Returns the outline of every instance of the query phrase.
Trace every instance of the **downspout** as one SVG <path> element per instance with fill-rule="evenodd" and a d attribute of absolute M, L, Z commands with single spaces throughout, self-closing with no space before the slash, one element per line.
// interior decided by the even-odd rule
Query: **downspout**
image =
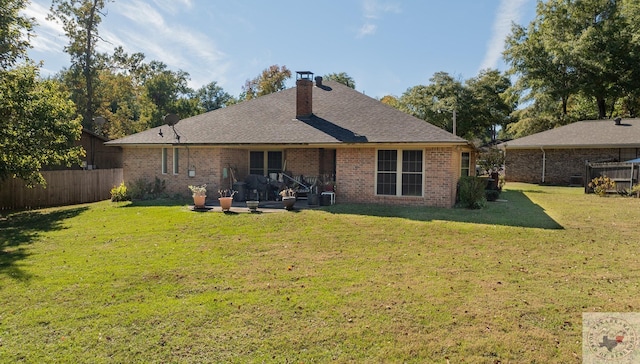
<path fill-rule="evenodd" d="M 541 150 L 543 154 L 542 159 L 542 178 L 541 182 L 544 183 L 545 183 L 545 179 L 546 161 L 546 153 L 543 147 L 540 147 Z"/>

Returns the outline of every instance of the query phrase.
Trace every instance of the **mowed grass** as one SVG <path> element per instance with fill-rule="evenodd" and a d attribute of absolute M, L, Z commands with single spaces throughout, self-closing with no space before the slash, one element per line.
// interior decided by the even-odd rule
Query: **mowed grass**
<path fill-rule="evenodd" d="M 254 214 L 195 213 L 183 204 L 164 202 L 148 204 L 106 202 L 9 214 L 0 219 L 0 363 L 226 363 L 395 362 L 426 363 L 581 363 L 582 353 L 582 312 L 640 311 L 640 278 L 638 222 L 640 218 L 640 200 L 615 196 L 604 198 L 583 194 L 582 189 L 509 183 L 498 201 L 481 210 L 385 207 L 341 204 L 317 210 Z"/>

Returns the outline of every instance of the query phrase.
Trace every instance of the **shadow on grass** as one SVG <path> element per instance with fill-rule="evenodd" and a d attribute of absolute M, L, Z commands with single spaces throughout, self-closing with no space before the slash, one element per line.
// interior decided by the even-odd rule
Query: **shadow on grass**
<path fill-rule="evenodd" d="M 521 191 L 511 190 L 502 192 L 498 201 L 494 202 L 487 202 L 486 208 L 475 210 L 460 208 L 410 207 L 379 205 L 366 205 L 338 204 L 326 209 L 329 213 L 342 214 L 355 214 L 386 217 L 396 217 L 419 221 L 430 221 L 439 220 L 483 224 L 546 229 L 563 229 L 563 227 L 554 220 L 538 205 L 534 203 Z"/>
<path fill-rule="evenodd" d="M 4 274 L 12 278 L 24 280 L 30 277 L 18 267 L 18 262 L 27 258 L 29 254 L 25 246 L 32 243 L 42 232 L 61 229 L 62 221 L 76 216 L 89 208 L 80 206 L 79 208 L 63 209 L 50 212 L 35 211 L 19 212 L 10 214 L 0 220 L 0 274 Z"/>

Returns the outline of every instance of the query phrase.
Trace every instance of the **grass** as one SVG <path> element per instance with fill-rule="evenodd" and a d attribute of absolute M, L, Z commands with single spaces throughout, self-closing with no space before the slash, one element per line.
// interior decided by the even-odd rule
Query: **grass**
<path fill-rule="evenodd" d="M 67 362 L 82 363 L 322 362 L 497 363 L 581 363 L 582 312 L 640 311 L 637 222 L 640 218 L 639 199 L 584 195 L 581 189 L 509 183 L 498 201 L 481 210 L 385 207 L 340 204 L 318 210 L 264 214 L 193 213 L 186 205 L 163 202 L 152 204 L 106 202 L 7 214 L 0 221 L 0 362 L 49 363 Z"/>

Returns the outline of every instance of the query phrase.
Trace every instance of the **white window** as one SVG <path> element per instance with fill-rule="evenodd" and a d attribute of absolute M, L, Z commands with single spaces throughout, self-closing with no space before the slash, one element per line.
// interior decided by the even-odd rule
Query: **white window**
<path fill-rule="evenodd" d="M 167 148 L 162 148 L 162 159 L 161 164 L 162 174 L 167 174 Z"/>
<path fill-rule="evenodd" d="M 423 150 L 378 150 L 377 157 L 377 169 L 376 192 L 379 195 L 410 196 L 422 196 L 423 192 Z"/>
<path fill-rule="evenodd" d="M 461 155 L 461 176 L 470 176 L 471 167 L 470 164 L 471 160 L 469 152 L 463 152 Z"/>
<path fill-rule="evenodd" d="M 178 148 L 174 148 L 173 151 L 173 174 L 179 174 L 179 150 Z"/>

